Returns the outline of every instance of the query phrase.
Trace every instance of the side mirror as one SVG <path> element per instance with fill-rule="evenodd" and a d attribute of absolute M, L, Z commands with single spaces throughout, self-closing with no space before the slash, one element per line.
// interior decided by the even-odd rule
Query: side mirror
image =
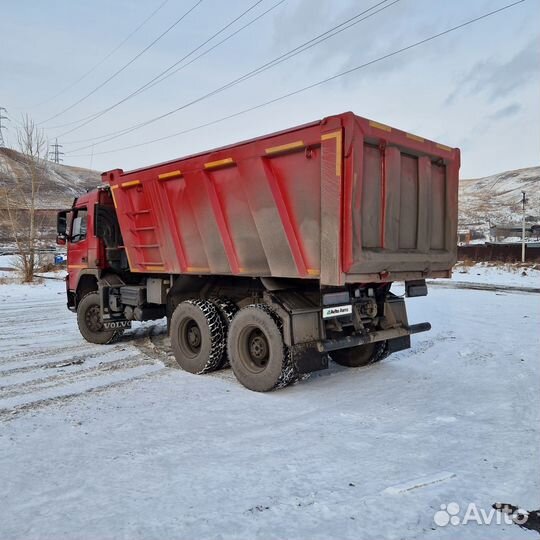
<path fill-rule="evenodd" d="M 64 236 L 64 241 L 66 236 L 67 230 L 67 213 L 69 212 L 64 210 L 57 213 L 57 232 L 59 236 Z M 58 242 L 58 237 L 57 239 L 57 244 Z"/>
<path fill-rule="evenodd" d="M 59 245 L 66 245 L 66 236 L 61 234 L 58 234 L 56 238 L 56 244 Z"/>

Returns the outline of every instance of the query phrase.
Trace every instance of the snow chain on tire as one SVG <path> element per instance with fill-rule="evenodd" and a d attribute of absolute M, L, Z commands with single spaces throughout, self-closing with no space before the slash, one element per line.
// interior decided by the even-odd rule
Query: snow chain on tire
<path fill-rule="evenodd" d="M 283 349 L 283 360 L 281 373 L 277 381 L 272 390 L 280 389 L 293 384 L 298 381 L 299 378 L 298 373 L 293 361 L 290 349 L 285 343 L 283 339 L 283 323 L 281 319 L 270 307 L 265 304 L 252 304 L 247 307 L 254 307 L 267 313 L 275 322 L 282 337 Z"/>
<path fill-rule="evenodd" d="M 224 343 L 226 343 L 229 325 L 236 314 L 239 310 L 238 306 L 231 300 L 227 298 L 213 297 L 208 300 L 217 308 L 217 310 L 221 316 L 224 327 Z M 225 368 L 230 366 L 230 361 L 228 357 L 226 345 L 224 348 L 222 359 L 218 369 Z"/>
<path fill-rule="evenodd" d="M 185 302 L 198 307 L 203 314 L 207 322 L 210 334 L 211 346 L 211 351 L 204 368 L 198 373 L 201 374 L 210 372 L 219 368 L 224 355 L 225 345 L 225 329 L 220 315 L 216 307 L 212 302 L 204 300 L 186 300 Z"/>
<path fill-rule="evenodd" d="M 389 342 L 385 341 L 383 345 L 379 348 L 370 360 L 369 364 L 368 365 L 374 364 L 386 358 L 390 355 L 389 348 Z"/>

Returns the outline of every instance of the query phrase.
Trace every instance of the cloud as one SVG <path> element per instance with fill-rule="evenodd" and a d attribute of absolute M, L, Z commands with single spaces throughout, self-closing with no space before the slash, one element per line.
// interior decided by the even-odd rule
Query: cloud
<path fill-rule="evenodd" d="M 462 148 L 470 148 L 474 146 L 478 140 L 482 140 L 483 135 L 493 129 L 497 129 L 497 122 L 511 118 L 521 111 L 523 108 L 521 104 L 515 102 L 498 109 L 494 112 L 481 118 L 480 122 L 476 124 L 465 134 L 458 140 L 458 146 Z"/>
<path fill-rule="evenodd" d="M 446 98 L 446 104 L 452 104 L 460 94 L 470 95 L 480 93 L 485 94 L 488 100 L 492 102 L 509 95 L 516 89 L 535 81 L 540 69 L 540 58 L 538 52 L 538 38 L 536 37 L 521 49 L 511 58 L 505 61 L 490 59 L 476 63 L 473 67 L 457 84 L 455 90 Z"/>
<path fill-rule="evenodd" d="M 274 21 L 274 27 L 273 38 L 275 49 L 279 51 L 287 50 L 326 30 L 339 16 L 335 9 L 332 9 L 331 3 L 319 0 L 300 0 L 297 5 L 289 9 L 286 17 L 282 17 Z"/>
<path fill-rule="evenodd" d="M 518 113 L 522 108 L 522 106 L 516 102 L 515 102 L 496 111 L 488 117 L 491 120 L 499 120 L 511 117 Z"/>
<path fill-rule="evenodd" d="M 398 47 L 402 40 L 406 25 L 402 22 L 398 33 L 395 21 L 403 21 L 406 13 L 405 1 L 397 0 L 379 6 L 376 0 L 329 2 L 320 2 L 316 0 L 302 0 L 284 21 L 280 21 L 274 33 L 274 45 L 276 49 L 281 50 L 306 41 L 342 23 L 346 25 L 324 36 L 321 42 L 309 49 L 307 54 L 299 56 L 299 65 L 307 74 L 322 68 L 339 72 L 375 58 Z M 395 66 L 388 62 L 374 65 L 370 68 L 372 72 L 377 71 L 383 72 L 395 70 Z"/>

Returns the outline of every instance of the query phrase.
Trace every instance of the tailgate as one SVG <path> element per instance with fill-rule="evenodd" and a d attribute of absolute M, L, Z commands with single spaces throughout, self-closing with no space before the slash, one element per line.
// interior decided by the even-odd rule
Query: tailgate
<path fill-rule="evenodd" d="M 350 185 L 345 187 L 344 216 L 344 232 L 343 269 L 347 276 L 347 281 L 353 281 L 355 275 L 376 274 L 383 277 L 390 273 L 389 280 L 397 279 L 406 272 L 425 276 L 435 276 L 450 272 L 457 256 L 457 201 L 460 151 L 372 121 L 356 117 L 350 138 L 352 175 L 347 175 Z"/>

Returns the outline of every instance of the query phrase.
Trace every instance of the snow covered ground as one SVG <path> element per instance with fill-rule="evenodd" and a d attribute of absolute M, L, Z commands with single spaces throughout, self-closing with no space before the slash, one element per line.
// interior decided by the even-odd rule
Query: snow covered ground
<path fill-rule="evenodd" d="M 535 265 L 523 266 L 515 264 L 493 263 L 477 263 L 473 265 L 458 263 L 454 268 L 451 282 L 483 284 L 501 286 L 519 287 L 536 288 L 540 289 L 540 265 Z M 449 281 L 447 280 L 435 280 L 435 285 Z"/>
<path fill-rule="evenodd" d="M 0 279 L 4 282 L 10 283 L 8 282 L 16 283 L 20 281 L 18 274 L 15 267 L 17 266 L 17 257 L 14 255 L 0 255 Z M 60 279 L 64 278 L 66 274 L 65 270 L 62 270 L 60 266 L 58 266 L 58 270 L 53 272 L 39 273 L 42 276 Z M 42 263 L 52 263 L 54 260 L 55 252 L 41 253 Z"/>
<path fill-rule="evenodd" d="M 14 263 L 14 259 L 12 255 L 0 255 L 0 277 L 6 277 L 14 271 L 13 267 Z"/>
<path fill-rule="evenodd" d="M 459 503 L 461 519 L 469 502 L 489 513 L 492 503 L 505 502 L 531 510 L 540 508 L 540 380 L 539 351 L 540 295 L 431 287 L 428 297 L 408 300 L 410 322 L 431 321 L 433 331 L 413 337 L 413 347 L 369 368 L 347 369 L 335 365 L 292 387 L 269 394 L 252 393 L 238 384 L 229 370 L 198 377 L 171 367 L 164 323 L 139 325 L 119 343 L 107 346 L 91 346 L 79 337 L 74 316 L 65 309 L 64 282 L 47 280 L 43 286 L 0 285 L 0 480 L 0 539 L 177 538 L 311 538 L 538 538 L 538 533 L 510 524 L 475 524 L 437 526 L 433 517 L 443 504 Z"/>

